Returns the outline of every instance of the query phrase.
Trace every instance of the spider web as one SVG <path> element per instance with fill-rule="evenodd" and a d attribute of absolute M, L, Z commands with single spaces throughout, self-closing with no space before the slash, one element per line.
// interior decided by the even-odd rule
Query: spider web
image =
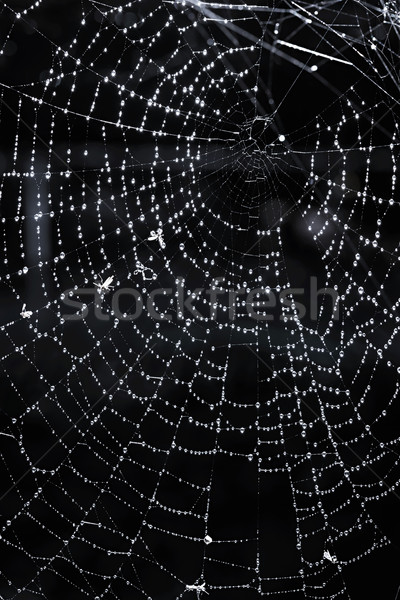
<path fill-rule="evenodd" d="M 398 349 L 399 213 L 397 196 L 399 11 L 397 2 L 269 1 L 265 5 L 202 1 L 49 2 L 3 4 L 1 16 L 1 223 L 3 243 L 1 353 L 2 377 L 1 492 L 1 598 L 151 599 L 288 597 L 293 598 L 363 598 L 354 569 L 382 560 L 387 570 L 397 550 L 381 515 L 399 500 L 398 407 L 400 360 Z M 294 295 L 272 321 L 249 319 L 243 300 L 237 302 L 237 318 L 229 320 L 222 293 L 217 298 L 214 318 L 207 317 L 208 296 L 195 303 L 202 317 L 182 314 L 178 287 L 211 289 L 219 277 L 223 289 L 308 290 L 310 277 L 338 294 L 340 311 L 336 320 L 330 294 L 319 294 L 318 310 L 313 318 L 311 292 L 305 295 L 306 315 L 291 317 Z M 87 296 L 81 320 L 66 319 L 65 300 L 76 291 L 109 281 L 116 290 L 133 286 L 147 298 L 155 289 L 174 290 L 157 301 L 163 321 L 146 312 L 133 321 L 116 316 L 110 293 Z M 397 588 L 393 572 L 386 591 L 393 598 Z M 101 303 L 105 318 L 97 319 L 93 309 Z"/>

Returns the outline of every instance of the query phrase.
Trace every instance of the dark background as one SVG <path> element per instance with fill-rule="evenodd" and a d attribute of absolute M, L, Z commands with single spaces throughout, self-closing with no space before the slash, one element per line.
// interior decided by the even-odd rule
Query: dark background
<path fill-rule="evenodd" d="M 184 585 L 205 580 L 210 598 L 248 599 L 264 594 L 274 598 L 397 598 L 399 533 L 397 368 L 400 364 L 397 337 L 398 265 L 398 204 L 393 165 L 397 165 L 398 29 L 378 8 L 351 2 L 322 4 L 311 28 L 287 2 L 266 3 L 256 11 L 215 10 L 235 28 L 204 19 L 205 14 L 192 6 L 139 1 L 105 17 L 105 4 L 46 0 L 17 17 L 30 4 L 14 1 L 0 15 L 1 55 L 0 167 L 2 174 L 1 224 L 4 249 L 0 286 L 2 374 L 1 393 L 1 481 L 0 516 L 2 525 L 0 597 L 5 598 L 138 598 L 167 599 L 196 597 Z M 138 258 L 158 275 L 146 288 L 172 287 L 176 276 L 185 276 L 189 289 L 208 285 L 212 277 L 226 276 L 231 287 L 246 281 L 254 287 L 259 274 L 265 284 L 305 287 L 307 309 L 310 276 L 317 277 L 320 287 L 336 285 L 343 296 L 339 320 L 330 324 L 330 300 L 323 297 L 317 325 L 305 317 L 304 330 L 276 318 L 265 327 L 240 316 L 234 329 L 218 326 L 227 322 L 221 310 L 217 322 L 182 323 L 169 305 L 173 320 L 158 327 L 146 314 L 134 323 L 96 322 L 91 305 L 86 321 L 60 323 L 63 290 L 91 285 L 99 272 L 127 286 Z M 352 67 L 274 44 L 277 38 L 352 62 Z M 214 58 L 219 78 L 232 71 L 226 90 L 209 85 L 207 66 Z M 153 252 L 144 241 L 163 222 L 166 250 Z M 147 105 L 159 88 L 158 103 L 182 111 L 179 117 Z M 181 91 L 196 79 L 203 107 Z M 360 243 L 360 234 L 373 240 L 377 230 L 380 236 L 377 247 Z M 22 303 L 35 313 L 30 321 L 19 318 Z M 326 549 L 338 558 L 339 568 L 322 559 Z M 164 76 L 188 65 L 187 70 L 167 83 Z M 120 101 L 134 90 L 120 118 Z M 189 166 L 197 152 L 201 156 L 192 175 Z M 186 144 L 195 127 L 199 142 Z M 347 43 L 337 38 L 337 31 L 346 31 Z M 170 29 L 162 29 L 170 13 L 173 17 Z M 206 530 L 214 542 L 202 543 Z M 327 261 L 322 258 L 335 239 Z M 370 50 L 373 36 L 379 51 Z M 194 203 L 186 208 L 190 190 Z M 115 78 L 104 85 L 114 68 Z"/>

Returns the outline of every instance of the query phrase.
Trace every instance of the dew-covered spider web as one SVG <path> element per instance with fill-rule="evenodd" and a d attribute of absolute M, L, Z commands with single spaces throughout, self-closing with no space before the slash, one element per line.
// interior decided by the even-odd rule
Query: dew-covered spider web
<path fill-rule="evenodd" d="M 399 481 L 400 276 L 398 155 L 399 149 L 400 6 L 398 2 L 271 0 L 260 3 L 141 0 L 123 3 L 88 0 L 15 0 L 0 5 L 1 325 L 1 392 L 0 597 L 4 599 L 179 600 L 277 598 L 350 599 L 398 597 Z M 266 320 L 249 313 L 261 296 L 253 290 L 271 291 L 279 299 Z M 128 287 L 156 304 L 158 317 L 146 309 L 130 320 L 139 303 Z M 192 299 L 193 312 L 183 302 L 183 292 Z"/>

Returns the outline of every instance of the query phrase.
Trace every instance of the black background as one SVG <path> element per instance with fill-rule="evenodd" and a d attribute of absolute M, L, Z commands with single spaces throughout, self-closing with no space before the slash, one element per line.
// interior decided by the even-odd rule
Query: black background
<path fill-rule="evenodd" d="M 377 492 L 400 480 L 394 441 L 398 434 L 397 400 L 390 404 L 386 420 L 374 421 L 395 391 L 398 370 L 379 364 L 362 337 L 349 347 L 339 369 L 355 406 L 369 385 L 367 400 L 360 405 L 364 424 L 373 423 L 374 440 L 359 435 L 365 430 L 345 406 L 328 418 L 345 464 L 361 467 L 352 474 L 361 498 L 354 497 L 355 487 L 340 485 L 338 492 L 317 497 L 310 474 L 327 466 L 319 454 L 330 449 L 327 429 L 311 386 L 314 374 L 309 368 L 294 382 L 289 369 L 286 347 L 292 328 L 276 318 L 267 329 L 260 325 L 257 355 L 245 345 L 255 337 L 242 329 L 255 327 L 244 317 L 232 335 L 216 323 L 185 326 L 176 317 L 156 331 L 153 321 L 144 315 L 135 326 L 121 322 L 116 329 L 89 316 L 90 332 L 83 323 L 65 323 L 57 341 L 36 334 L 58 327 L 59 315 L 53 302 L 61 291 L 90 280 L 105 267 L 102 246 L 117 278 L 124 284 L 133 272 L 132 235 L 120 220 L 132 220 L 139 240 L 158 225 L 147 191 L 136 203 L 137 189 L 154 175 L 167 248 L 150 263 L 157 274 L 157 287 L 173 285 L 172 272 L 162 266 L 166 256 L 175 275 L 185 275 L 192 289 L 205 281 L 200 259 L 220 252 L 209 278 L 230 272 L 233 285 L 259 265 L 260 257 L 278 249 L 278 235 L 260 239 L 257 229 L 267 229 L 285 212 L 280 234 L 288 279 L 293 287 L 307 287 L 311 275 L 326 286 L 322 255 L 329 242 L 314 240 L 307 227 L 314 220 L 331 222 L 337 209 L 340 223 L 351 224 L 343 251 L 331 259 L 332 282 L 344 293 L 360 233 L 372 237 L 383 213 L 380 242 L 388 253 L 363 248 L 361 264 L 352 274 L 356 285 L 343 304 L 357 303 L 357 288 L 362 284 L 373 298 L 382 281 L 385 289 L 376 306 L 360 301 L 350 316 L 343 311 L 324 341 L 336 356 L 342 330 L 346 341 L 372 317 L 369 341 L 382 349 L 394 330 L 394 318 L 386 321 L 382 311 L 396 302 L 399 276 L 393 257 L 398 244 L 398 201 L 386 211 L 373 197 L 391 198 L 392 160 L 397 161 L 397 150 L 387 149 L 398 121 L 398 28 L 385 24 L 379 11 L 355 2 L 335 3 L 318 14 L 325 23 L 345 24 L 362 56 L 346 44 L 340 57 L 353 63 L 355 68 L 321 59 L 318 73 L 308 71 L 314 61 L 306 54 L 284 49 L 304 67 L 264 47 L 258 62 L 259 86 L 256 96 L 245 94 L 233 77 L 228 92 L 206 91 L 205 120 L 195 119 L 201 137 L 219 138 L 201 147 L 215 158 L 205 160 L 195 185 L 207 203 L 203 214 L 183 214 L 180 232 L 167 219 L 184 208 L 186 197 L 180 193 L 182 167 L 172 165 L 172 182 L 164 188 L 166 163 L 184 155 L 185 143 L 175 150 L 175 136 L 189 133 L 180 119 L 166 121 L 169 135 L 158 140 L 161 160 L 151 169 L 160 114 L 149 110 L 146 132 L 136 131 L 146 109 L 143 98 L 151 98 L 160 80 L 149 59 L 176 68 L 166 60 L 182 39 L 181 64 L 207 45 L 208 35 L 223 47 L 244 47 L 250 35 L 271 45 L 275 21 L 282 20 L 280 37 L 327 54 L 339 44 L 332 27 L 320 38 L 293 14 L 281 17 L 291 3 L 265 3 L 265 12 L 253 12 L 240 33 L 203 20 L 196 9 L 154 2 L 134 3 L 112 22 L 120 27 L 145 20 L 128 46 L 124 35 L 104 26 L 103 5 L 59 0 L 47 0 L 18 20 L 14 13 L 29 5 L 20 1 L 2 9 L 0 19 L 1 42 L 6 41 L 1 59 L 1 168 L 4 183 L 1 207 L 8 262 L 1 267 L 1 323 L 16 322 L 0 330 L 3 365 L 1 396 L 2 430 L 16 438 L 0 437 L 2 488 L 0 517 L 5 527 L 1 549 L 1 598 L 136 598 L 169 599 L 196 595 L 183 589 L 201 576 L 203 543 L 187 539 L 204 537 L 204 521 L 184 513 L 194 507 L 199 514 L 208 514 L 208 531 L 211 537 L 204 574 L 210 598 L 248 599 L 260 595 L 254 567 L 258 551 L 263 592 L 273 598 L 398 598 L 398 492 L 362 504 L 370 483 Z M 142 55 L 148 68 L 129 84 L 138 93 L 122 121 L 134 129 L 116 127 L 120 98 L 114 85 L 101 91 L 90 122 L 86 121 L 98 82 L 116 68 L 116 82 L 125 83 Z M 50 191 L 55 212 L 71 203 L 81 206 L 82 180 L 87 189 L 88 209 L 80 223 L 88 249 L 79 249 L 76 216 L 66 210 L 54 220 L 43 219 L 39 252 L 35 221 L 37 192 L 42 194 L 40 211 L 50 211 L 45 199 Z M 333 151 L 334 131 L 344 114 L 350 120 L 339 136 L 342 147 L 355 149 L 346 153 L 349 192 L 332 194 L 328 216 L 316 215 L 328 191 L 328 180 L 340 181 L 343 162 Z M 328 358 L 318 353 L 318 335 L 304 339 L 321 385 L 323 402 L 337 402 L 328 387 L 337 385 L 334 373 L 318 370 Z M 303 494 L 304 507 L 314 507 L 315 517 L 302 522 L 303 546 L 297 549 L 296 519 L 287 465 Z M 104 173 L 102 196 L 112 208 L 99 209 L 106 239 L 99 241 L 95 188 L 106 150 L 111 168 L 110 183 Z M 173 25 L 151 49 L 145 45 L 165 20 L 166 10 L 182 28 L 198 20 L 198 28 L 180 39 Z M 76 36 L 73 57 L 86 56 L 69 105 L 74 60 L 55 54 L 57 47 L 66 48 Z M 355 530 L 329 545 L 317 504 L 319 499 L 337 531 L 355 525 Z M 216 411 L 237 429 L 220 433 L 220 453 L 199 456 L 192 452 L 214 448 Z M 18 172 L 29 170 L 36 122 L 34 178 L 12 175 L 15 138 L 18 130 Z M 122 160 L 136 182 L 125 203 L 120 200 Z M 299 425 L 300 416 L 306 422 L 317 420 L 306 441 L 316 447 L 309 463 Z M 242 49 L 229 60 L 237 72 L 255 61 L 252 53 Z M 306 192 L 317 138 L 321 141 L 314 171 L 321 176 L 313 194 Z M 326 490 L 344 480 L 341 469 L 333 467 L 319 481 Z M 271 441 L 284 421 L 287 459 Z M 14 220 L 21 181 L 23 214 L 29 216 L 22 228 Z M 269 148 L 260 166 L 248 141 L 249 129 L 258 147 Z M 23 301 L 35 312 L 34 326 L 18 318 Z M 97 30 L 102 33 L 97 47 L 108 44 L 108 54 L 86 49 Z M 51 67 L 70 74 L 43 89 Z M 371 35 L 378 40 L 381 58 L 368 63 Z M 362 210 L 356 199 L 370 169 L 367 200 Z M 324 548 L 338 556 L 341 571 L 322 560 Z M 377 440 L 385 444 L 385 459 L 371 464 Z M 266 128 L 250 119 L 255 107 L 259 116 L 275 115 Z M 77 358 L 94 347 L 99 339 L 101 352 L 82 364 Z M 227 364 L 224 404 L 216 376 Z M 400 365 L 396 338 L 384 356 Z M 68 257 L 56 266 L 38 265 L 58 255 L 62 248 Z M 100 521 L 104 529 L 87 525 L 75 536 L 73 523 Z M 164 87 L 159 102 L 173 105 L 171 84 Z M 357 132 L 347 99 L 362 112 Z M 300 409 L 292 395 L 294 384 L 305 391 Z M 202 66 L 201 59 L 178 82 L 190 84 L 193 72 Z M 391 545 L 368 552 L 383 533 Z M 120 481 L 112 470 L 127 445 L 126 461 L 119 466 Z M 192 266 L 179 252 L 181 243 L 199 264 Z M 212 490 L 200 495 L 178 478 Z M 318 326 L 323 333 L 329 320 L 327 303 Z M 226 124 L 241 133 L 232 145 Z M 212 111 L 217 108 L 232 117 L 218 121 Z M 246 231 L 243 235 L 223 226 L 224 220 Z M 271 353 L 281 377 L 271 378 Z M 128 559 L 126 552 L 139 530 L 141 535 Z M 277 473 L 258 472 L 257 459 Z M 154 490 L 161 505 L 148 509 Z M 144 263 L 150 256 L 142 243 L 139 256 Z M 248 171 L 261 178 L 254 184 L 246 181 Z M 314 127 L 317 118 L 326 126 L 319 135 Z M 122 386 L 127 363 L 135 367 Z M 44 97 L 40 109 L 28 96 Z M 68 157 L 73 175 L 63 178 Z M 145 376 L 166 377 L 161 386 Z M 17 273 L 26 263 L 30 271 L 24 278 Z M 52 136 L 53 146 L 48 170 L 48 143 Z M 197 369 L 215 378 L 195 377 Z M 204 228 L 211 233 L 203 248 Z M 80 26 L 83 10 L 87 14 L 85 27 Z M 149 413 L 148 398 L 157 391 Z M 184 357 L 175 351 L 179 339 Z M 234 16 L 228 9 L 221 11 L 228 19 Z M 166 205 L 164 192 L 175 199 Z M 298 572 L 304 569 L 306 589 Z M 375 275 L 365 283 L 369 268 Z M 196 427 L 190 419 L 210 426 Z M 74 361 L 77 368 L 65 379 Z M 292 412 L 293 425 L 284 420 Z M 101 133 L 105 121 L 106 145 Z M 287 140 L 277 142 L 283 130 Z M 23 353 L 14 350 L 28 343 Z"/>

